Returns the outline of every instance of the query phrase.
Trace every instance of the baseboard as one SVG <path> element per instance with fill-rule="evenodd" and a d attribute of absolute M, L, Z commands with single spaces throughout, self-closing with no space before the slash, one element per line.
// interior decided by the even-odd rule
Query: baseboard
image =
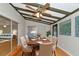
<path fill-rule="evenodd" d="M 60 49 L 69 56 L 72 56 L 68 51 L 64 49 L 59 46 L 57 47 Z"/>

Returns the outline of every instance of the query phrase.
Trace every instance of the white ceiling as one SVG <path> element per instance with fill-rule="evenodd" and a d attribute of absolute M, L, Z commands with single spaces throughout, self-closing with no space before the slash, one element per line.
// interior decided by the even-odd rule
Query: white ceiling
<path fill-rule="evenodd" d="M 49 18 L 51 17 L 42 16 L 43 18 L 50 19 L 56 21 L 59 19 Z M 33 15 L 33 13 L 27 12 L 26 12 L 19 10 L 19 12 L 28 14 Z M 46 11 L 46 13 L 47 13 L 47 12 Z M 52 11 L 52 13 L 53 13 L 53 12 Z M 60 16 L 61 18 L 61 15 Z"/>
<path fill-rule="evenodd" d="M 19 10 L 19 12 L 32 15 L 34 14 L 30 12 L 24 12 L 26 11 Z"/>
<path fill-rule="evenodd" d="M 75 9 L 79 8 L 79 3 L 50 3 L 50 7 L 52 7 L 63 10 L 70 12 L 74 11 Z M 26 9 L 25 5 L 24 4 L 14 3 L 12 4 L 18 7 L 20 7 Z M 39 3 L 43 5 L 46 3 Z M 37 8 L 32 6 L 30 7 L 33 7 L 35 9 Z M 28 7 L 28 9 L 29 9 L 29 8 Z"/>
<path fill-rule="evenodd" d="M 52 11 L 48 10 L 46 11 L 45 12 L 45 13 L 56 16 L 61 18 L 65 16 L 66 15 L 62 14 Z"/>
<path fill-rule="evenodd" d="M 56 8 L 62 10 L 66 11 L 71 12 L 78 8 L 79 8 L 79 3 L 50 3 L 50 7 Z M 52 11 L 47 10 L 46 13 L 59 17 L 64 17 L 66 15 Z M 15 3 L 13 3 L 14 6 L 26 9 L 31 10 L 29 8 L 25 7 L 25 4 Z M 35 9 L 36 11 L 37 7 L 31 6 L 30 6 L 31 7 Z M 39 3 L 43 5 L 46 3 Z"/>
<path fill-rule="evenodd" d="M 43 18 L 50 19 L 56 21 L 59 19 L 49 18 L 51 17 L 42 16 Z"/>
<path fill-rule="evenodd" d="M 71 13 L 75 10 L 79 8 L 79 3 L 50 3 L 50 7 L 53 8 L 61 10 Z M 48 16 L 42 16 L 42 18 L 48 19 L 56 21 L 59 21 L 57 20 L 61 19 L 67 15 L 68 14 L 65 14 L 53 11 L 49 10 L 46 10 L 45 13 L 51 15 L 47 17 Z M 20 8 L 29 10 L 34 11 L 35 10 L 38 9 L 39 6 L 37 7 L 30 5 L 26 4 L 29 6 L 33 8 L 34 10 L 30 9 L 31 8 L 26 7 L 26 5 L 21 3 L 12 3 L 13 6 L 18 7 Z M 33 15 L 33 13 L 25 11 L 23 11 L 18 9 L 19 12 L 22 13 L 26 14 Z M 45 5 L 47 3 L 36 3 L 38 4 Z M 43 21 L 50 22 L 49 20 L 41 20 Z M 59 19 L 56 19 L 56 16 L 58 18 L 59 16 Z M 61 12 L 62 12 L 63 11 L 61 11 Z M 25 15 L 24 14 L 24 16 L 25 16 Z M 53 22 L 54 21 L 52 21 L 52 22 Z"/>
<path fill-rule="evenodd" d="M 79 3 L 50 3 L 50 7 L 52 7 L 63 10 L 70 12 L 74 11 L 75 9 L 79 8 Z M 44 5 L 46 3 L 39 3 Z"/>
<path fill-rule="evenodd" d="M 22 16 L 31 18 L 36 19 L 38 18 L 31 17 L 24 15 Z M 44 21 L 48 22 L 53 23 L 53 22 L 41 19 L 43 21 Z"/>

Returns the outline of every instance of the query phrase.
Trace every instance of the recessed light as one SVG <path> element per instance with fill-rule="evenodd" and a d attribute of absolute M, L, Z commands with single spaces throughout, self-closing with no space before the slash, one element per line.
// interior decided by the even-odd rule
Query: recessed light
<path fill-rule="evenodd" d="M 4 28 L 8 27 L 6 26 L 8 25 L 3 25 Z"/>

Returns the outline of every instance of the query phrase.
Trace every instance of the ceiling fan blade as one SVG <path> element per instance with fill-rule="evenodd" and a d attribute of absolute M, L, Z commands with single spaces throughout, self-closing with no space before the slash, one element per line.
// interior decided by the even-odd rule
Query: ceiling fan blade
<path fill-rule="evenodd" d="M 48 9 L 50 6 L 49 2 L 48 4 L 47 2 L 44 6 L 45 9 Z"/>
<path fill-rule="evenodd" d="M 47 2 L 45 5 L 40 8 L 41 12 L 41 13 L 45 13 L 45 12 L 50 6 L 49 2 L 48 4 Z"/>
<path fill-rule="evenodd" d="M 26 6 L 26 7 L 34 11 L 37 11 L 35 9 L 27 5 Z"/>

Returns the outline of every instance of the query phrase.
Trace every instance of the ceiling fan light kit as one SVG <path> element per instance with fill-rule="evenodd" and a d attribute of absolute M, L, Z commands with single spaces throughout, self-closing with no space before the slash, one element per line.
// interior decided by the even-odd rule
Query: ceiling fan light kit
<path fill-rule="evenodd" d="M 34 15 L 38 18 L 40 17 L 40 13 L 39 12 Z"/>
<path fill-rule="evenodd" d="M 27 5 L 26 7 L 34 11 L 35 13 L 32 15 L 38 18 L 42 17 L 43 15 L 42 14 L 46 12 L 44 11 L 48 11 L 47 10 L 50 6 L 50 4 L 48 3 L 44 4 L 46 5 L 40 6 L 40 4 L 36 10 L 33 8 Z"/>
<path fill-rule="evenodd" d="M 32 15 L 38 18 L 39 18 L 43 16 L 42 13 L 38 12 Z"/>

